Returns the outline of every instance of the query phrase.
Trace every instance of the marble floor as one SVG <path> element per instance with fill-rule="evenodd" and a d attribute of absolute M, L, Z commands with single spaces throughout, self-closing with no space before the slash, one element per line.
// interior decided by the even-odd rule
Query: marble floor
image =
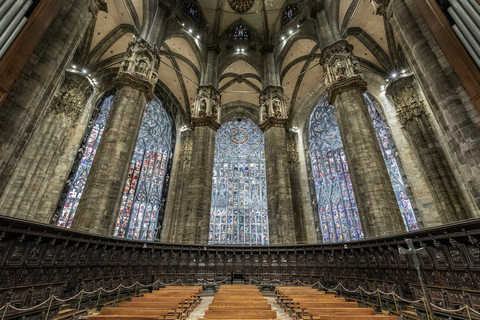
<path fill-rule="evenodd" d="M 208 310 L 208 306 L 212 303 L 213 299 L 213 296 L 204 296 L 206 297 L 202 297 L 202 301 L 198 307 L 191 313 L 187 319 L 188 320 L 198 320 L 199 318 L 203 318 L 205 314 L 205 310 Z M 266 297 L 267 300 L 271 306 L 273 311 L 274 309 L 277 313 L 277 319 L 284 320 L 292 320 L 292 318 L 286 313 L 282 310 L 280 306 L 276 303 L 275 298 L 276 297 Z"/>

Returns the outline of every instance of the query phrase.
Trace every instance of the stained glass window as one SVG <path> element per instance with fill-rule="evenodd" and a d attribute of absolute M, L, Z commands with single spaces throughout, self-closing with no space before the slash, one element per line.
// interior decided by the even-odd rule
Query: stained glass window
<path fill-rule="evenodd" d="M 249 32 L 247 28 L 243 25 L 238 25 L 234 30 L 233 35 L 233 39 L 238 40 L 248 40 L 249 38 Z"/>
<path fill-rule="evenodd" d="M 251 119 L 243 118 L 224 123 L 216 134 L 216 139 L 211 209 L 209 239 L 209 244 L 234 245 L 269 245 L 269 240 L 267 205 L 267 199 L 264 146 L 264 137 L 262 132 L 259 128 Z"/>
<path fill-rule="evenodd" d="M 103 133 L 110 110 L 114 96 L 112 95 L 106 98 L 105 98 L 100 108 L 98 116 L 86 143 L 84 153 L 81 159 L 80 164 L 74 177 L 59 218 L 57 222 L 57 226 L 70 228 L 78 206 L 87 178 Z"/>
<path fill-rule="evenodd" d="M 185 5 L 184 9 L 187 14 L 190 15 L 198 24 L 201 21 L 199 11 L 196 5 L 192 2 L 187 2 Z"/>
<path fill-rule="evenodd" d="M 314 110 L 311 116 L 309 130 L 309 136 L 308 140 L 320 221 L 324 243 L 359 240 L 364 237 L 361 226 L 357 207 L 339 130 L 334 111 L 334 107 L 328 104 L 325 97 Z M 400 174 L 396 160 L 383 123 L 371 100 L 365 95 L 366 102 L 371 116 L 373 125 L 385 160 L 390 177 L 407 230 L 414 230 L 418 229 L 417 223 Z"/>
<path fill-rule="evenodd" d="M 339 130 L 334 111 L 334 107 L 328 104 L 325 97 L 314 110 L 311 116 L 308 140 L 314 181 L 315 185 L 318 209 L 324 243 L 358 240 L 364 237 L 348 167 L 345 156 Z"/>
<path fill-rule="evenodd" d="M 284 12 L 282 20 L 284 24 L 290 21 L 294 18 L 298 11 L 298 8 L 296 4 L 291 4 L 287 6 Z"/>
<path fill-rule="evenodd" d="M 390 178 L 403 218 L 407 231 L 418 230 L 417 222 L 409 199 L 406 193 L 404 183 L 402 178 L 390 143 L 388 137 L 387 132 L 378 112 L 375 107 L 372 101 L 365 94 L 365 98 L 377 137 L 388 171 Z"/>
<path fill-rule="evenodd" d="M 162 193 L 168 161 L 171 152 L 172 128 L 170 117 L 157 99 L 147 104 L 130 169 L 120 210 L 115 227 L 114 236 L 137 240 L 151 241 L 155 240 L 157 229 L 158 213 L 161 205 Z"/>

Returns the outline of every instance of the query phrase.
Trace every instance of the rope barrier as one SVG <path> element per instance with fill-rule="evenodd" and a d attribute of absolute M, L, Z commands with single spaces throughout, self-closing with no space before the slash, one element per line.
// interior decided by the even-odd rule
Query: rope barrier
<path fill-rule="evenodd" d="M 464 310 L 468 307 L 466 305 L 458 309 L 453 310 L 451 309 L 446 309 L 439 307 L 432 303 L 430 303 L 431 306 L 443 312 L 459 312 Z"/>
<path fill-rule="evenodd" d="M 24 308 L 17 308 L 11 305 L 9 305 L 9 308 L 13 309 L 17 311 L 28 311 L 33 310 L 41 306 L 50 301 L 53 297 L 49 297 L 48 299 L 41 303 L 35 306 L 28 308 L 22 309 Z"/>

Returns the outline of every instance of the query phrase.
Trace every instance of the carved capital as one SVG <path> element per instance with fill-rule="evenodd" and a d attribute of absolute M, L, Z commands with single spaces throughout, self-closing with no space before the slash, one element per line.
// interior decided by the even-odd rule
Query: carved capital
<path fill-rule="evenodd" d="M 92 90 L 92 88 L 88 80 L 80 75 L 66 72 L 64 81 L 53 98 L 49 109 L 52 113 L 65 115 L 71 121 L 76 121 L 83 111 L 85 103 Z"/>
<path fill-rule="evenodd" d="M 417 118 L 427 116 L 424 101 L 422 100 L 420 92 L 413 75 L 403 77 L 399 78 L 388 85 L 386 89 L 386 93 L 393 101 L 397 112 L 397 116 L 401 124 L 404 125 L 410 121 L 417 119 Z"/>
<path fill-rule="evenodd" d="M 92 14 L 93 17 L 96 18 L 98 14 L 99 11 L 103 11 L 108 13 L 108 6 L 105 0 L 90 0 L 90 7 L 89 9 Z"/>
<path fill-rule="evenodd" d="M 390 2 L 390 0 L 370 0 L 370 2 L 374 8 L 377 15 L 387 16 L 387 8 Z"/>
<path fill-rule="evenodd" d="M 220 127 L 221 107 L 221 96 L 219 91 L 214 86 L 210 85 L 204 85 L 198 87 L 196 96 L 190 110 L 191 114 L 191 122 L 193 127 L 202 126 L 208 126 L 216 130 Z"/>
<path fill-rule="evenodd" d="M 276 119 L 272 117 L 270 117 L 264 122 L 259 125 L 259 128 L 264 132 L 273 127 L 280 127 L 287 128 L 289 125 L 289 120 L 287 119 Z"/>
<path fill-rule="evenodd" d="M 148 100 L 152 100 L 154 96 L 154 88 L 158 78 L 158 71 L 160 62 L 160 58 L 157 47 L 151 45 L 145 40 L 140 38 L 134 37 L 134 41 L 131 42 L 128 47 L 120 67 L 119 73 L 115 81 L 117 87 L 130 86 L 138 90 L 143 91 L 147 94 Z"/>
<path fill-rule="evenodd" d="M 266 122 L 280 124 L 278 123 L 288 122 L 289 110 L 285 97 L 283 87 L 279 86 L 267 86 L 261 93 L 259 98 L 260 112 L 260 127 L 272 127 L 265 124 L 268 123 Z M 276 120 L 283 120 L 279 121 Z"/>
<path fill-rule="evenodd" d="M 350 90 L 357 90 L 363 94 L 367 89 L 367 85 L 360 72 L 358 62 L 353 54 L 353 46 L 349 44 L 346 40 L 340 40 L 322 49 L 320 63 L 323 67 L 323 77 L 324 84 L 327 90 L 328 100 L 330 104 L 333 104 L 337 95 Z"/>

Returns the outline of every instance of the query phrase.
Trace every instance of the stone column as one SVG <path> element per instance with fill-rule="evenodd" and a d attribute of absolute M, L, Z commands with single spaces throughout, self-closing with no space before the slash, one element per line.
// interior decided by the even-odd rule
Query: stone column
<path fill-rule="evenodd" d="M 291 244 L 296 243 L 294 217 L 289 166 L 289 158 L 287 145 L 288 137 L 288 127 L 289 123 L 288 116 L 289 112 L 285 98 L 283 88 L 279 86 L 270 85 L 265 87 L 260 96 L 260 128 L 264 132 L 265 146 L 266 177 L 267 181 L 267 198 L 270 244 L 274 245 Z"/>
<path fill-rule="evenodd" d="M 335 105 L 335 111 L 349 168 L 361 221 L 364 233 L 367 238 L 382 236 L 398 233 L 405 231 L 405 227 L 378 142 L 363 94 L 366 90 L 367 86 L 360 73 L 358 64 L 352 52 L 353 48 L 346 40 L 340 40 L 322 49 L 320 63 L 323 67 L 324 83 L 327 89 L 329 103 Z"/>
<path fill-rule="evenodd" d="M 207 244 L 209 231 L 213 171 L 214 163 L 216 131 L 220 128 L 220 92 L 212 85 L 202 85 L 198 87 L 196 96 L 191 111 L 191 128 L 193 129 L 192 140 L 191 162 L 189 178 L 189 182 L 186 195 L 183 199 L 183 211 L 186 212 L 183 224 L 176 227 L 183 229 L 183 236 L 179 240 L 184 243 Z"/>
<path fill-rule="evenodd" d="M 458 185 L 442 150 L 436 138 L 430 122 L 430 120 L 425 108 L 425 102 L 422 100 L 420 92 L 413 75 L 400 78 L 389 84 L 386 91 L 393 101 L 397 112 L 397 116 L 401 124 L 423 167 L 423 171 L 428 182 L 429 187 L 435 200 L 435 205 L 437 208 L 442 223 L 448 223 L 466 219 L 468 216 L 464 198 L 459 189 Z"/>
<path fill-rule="evenodd" d="M 154 87 L 157 81 L 160 59 L 157 48 L 152 46 L 141 38 L 135 38 L 129 45 L 115 82 L 117 89 L 109 117 L 84 189 L 72 227 L 74 229 L 107 235 L 112 234 L 121 203 L 125 185 L 144 112 L 147 102 L 154 98 Z"/>
<path fill-rule="evenodd" d="M 91 104 L 86 104 L 93 92 L 91 84 L 83 75 L 67 72 L 64 80 L 54 97 L 46 113 L 33 133 L 25 151 L 10 179 L 4 192 L 0 199 L 0 213 L 17 218 L 33 220 L 44 223 L 48 223 L 54 209 L 71 164 L 68 160 L 76 152 L 78 145 L 74 138 L 78 138 L 78 131 L 83 131 L 91 112 Z"/>
<path fill-rule="evenodd" d="M 439 50 L 438 45 L 432 33 L 418 13 L 412 1 L 408 0 L 374 0 L 382 4 L 379 8 L 385 8 L 383 12 L 392 26 L 395 36 L 402 48 L 408 61 L 418 80 L 418 84 L 422 88 L 439 128 L 434 127 L 439 135 L 445 153 L 453 165 L 452 170 L 457 176 L 465 198 L 468 202 L 470 217 L 479 215 L 480 201 L 480 134 L 467 110 L 472 108 L 464 88 L 448 62 Z"/>
<path fill-rule="evenodd" d="M 49 25 L 30 58 L 11 87 L 8 95 L 0 107 L 0 195 L 4 192 L 6 186 L 18 163 L 27 147 L 30 137 L 43 117 L 71 59 L 81 40 L 90 21 L 94 18 L 99 9 L 96 5 L 96 1 L 90 0 L 65 0 L 60 11 Z"/>

